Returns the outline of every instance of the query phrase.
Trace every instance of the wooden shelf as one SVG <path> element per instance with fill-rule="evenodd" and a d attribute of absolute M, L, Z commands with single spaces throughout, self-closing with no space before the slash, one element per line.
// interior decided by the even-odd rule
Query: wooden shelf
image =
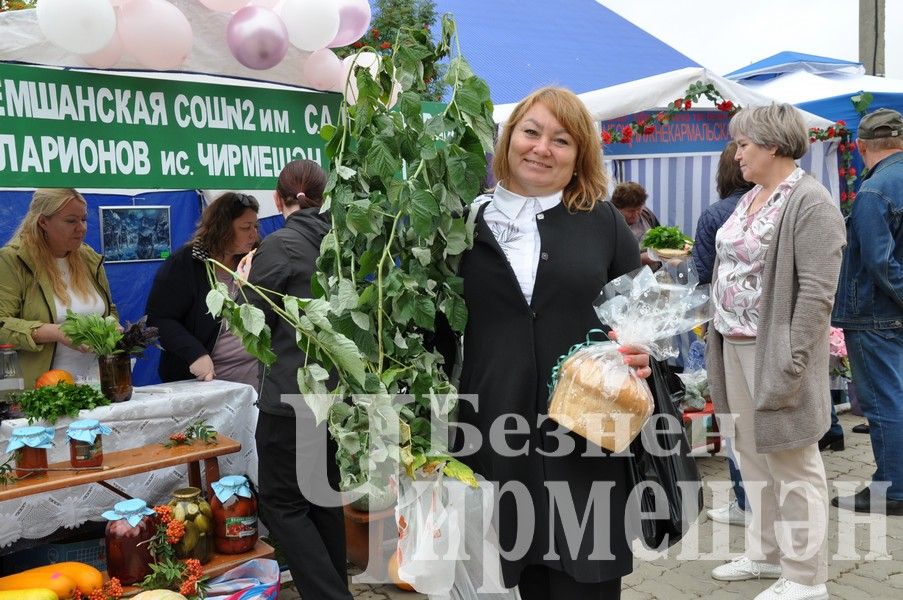
<path fill-rule="evenodd" d="M 204 576 L 208 578 L 214 578 L 240 565 L 249 560 L 261 558 L 273 558 L 274 554 L 274 549 L 266 543 L 258 539 L 254 548 L 247 553 L 231 555 L 219 554 L 215 554 L 211 561 L 203 566 Z M 142 590 L 136 586 L 125 586 L 123 589 L 125 596 L 136 594 Z M 105 580 L 109 578 L 104 572 Z"/>
<path fill-rule="evenodd" d="M 110 480 L 150 471 L 199 461 L 237 452 L 242 448 L 240 443 L 227 437 L 219 435 L 215 444 L 207 444 L 197 441 L 190 445 L 180 445 L 167 448 L 160 443 L 127 450 L 104 453 L 104 465 L 102 469 L 83 471 L 50 471 L 39 474 L 34 474 L 10 484 L 0 484 L 0 501 L 3 501 L 80 485 Z M 49 467 L 71 467 L 69 461 L 50 464 Z"/>

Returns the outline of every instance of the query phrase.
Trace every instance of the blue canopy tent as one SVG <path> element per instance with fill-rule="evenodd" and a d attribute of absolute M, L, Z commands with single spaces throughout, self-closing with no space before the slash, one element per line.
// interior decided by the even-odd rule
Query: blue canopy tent
<path fill-rule="evenodd" d="M 699 67 L 697 63 L 609 9 L 592 0 L 559 0 L 555 2 L 525 2 L 518 0 L 494 0 L 490 2 L 475 2 L 471 0 L 436 0 L 437 13 L 451 12 L 456 19 L 462 52 L 475 72 L 488 82 L 493 102 L 497 104 L 516 102 L 537 88 L 546 85 L 562 85 L 578 94 L 686 67 Z"/>

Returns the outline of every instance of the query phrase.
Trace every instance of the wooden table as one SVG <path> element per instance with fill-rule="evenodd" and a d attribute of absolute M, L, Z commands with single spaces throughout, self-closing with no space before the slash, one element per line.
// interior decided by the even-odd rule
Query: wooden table
<path fill-rule="evenodd" d="M 218 456 L 234 453 L 241 449 L 241 443 L 224 436 L 218 436 L 216 444 L 207 444 L 196 441 L 190 445 L 181 445 L 167 448 L 161 444 L 154 444 L 133 449 L 104 453 L 104 463 L 102 468 L 78 471 L 66 470 L 51 470 L 46 473 L 30 475 L 12 484 L 0 485 L 0 501 L 8 500 L 85 484 L 98 483 L 125 497 L 130 497 L 106 482 L 108 480 L 188 463 L 190 485 L 201 488 L 200 461 L 204 463 L 205 478 L 208 485 L 219 478 Z M 51 469 L 71 469 L 69 461 L 50 464 Z"/>
<path fill-rule="evenodd" d="M 237 452 L 241 449 L 241 443 L 224 436 L 217 436 L 217 443 L 209 444 L 197 441 L 189 445 L 180 445 L 167 448 L 162 444 L 153 444 L 133 449 L 104 453 L 104 468 L 77 471 L 63 470 L 71 466 L 68 461 L 49 464 L 50 469 L 61 469 L 28 476 L 10 484 L 0 484 L 0 501 L 13 499 L 79 485 L 94 483 L 104 486 L 127 498 L 124 492 L 109 484 L 107 480 L 184 464 L 188 465 L 190 485 L 200 488 L 202 484 L 200 462 L 204 463 L 204 476 L 207 486 L 219 479 L 219 468 L 217 457 Z M 217 554 L 204 567 L 205 576 L 213 578 L 251 559 L 273 557 L 275 551 L 267 544 L 259 540 L 250 552 L 234 555 Z M 126 596 L 140 591 L 136 586 L 125 587 Z"/>

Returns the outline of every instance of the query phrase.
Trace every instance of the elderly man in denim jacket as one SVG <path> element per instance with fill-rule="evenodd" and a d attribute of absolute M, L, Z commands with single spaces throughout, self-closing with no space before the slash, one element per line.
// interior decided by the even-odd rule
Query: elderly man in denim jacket
<path fill-rule="evenodd" d="M 861 119 L 858 131 L 858 147 L 868 171 L 861 185 L 847 223 L 847 243 L 832 318 L 833 324 L 844 329 L 848 353 L 860 403 L 869 422 L 876 469 L 871 485 L 853 496 L 833 498 L 832 505 L 860 512 L 883 512 L 890 515 L 903 515 L 903 368 L 903 116 L 894 110 L 880 109 Z"/>

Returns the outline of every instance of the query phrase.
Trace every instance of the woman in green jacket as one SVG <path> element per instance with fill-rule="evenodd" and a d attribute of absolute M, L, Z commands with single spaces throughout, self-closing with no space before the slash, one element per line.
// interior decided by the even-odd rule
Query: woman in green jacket
<path fill-rule="evenodd" d="M 75 189 L 36 189 L 25 217 L 7 245 L 0 249 L 0 344 L 13 344 L 18 351 L 27 389 L 33 388 L 36 377 L 51 368 L 69 371 L 77 379 L 98 379 L 97 358 L 83 347 L 75 347 L 59 328 L 68 309 L 84 314 L 116 315 L 107 278 L 103 268 L 103 258 L 83 242 L 87 229 L 87 202 Z"/>

